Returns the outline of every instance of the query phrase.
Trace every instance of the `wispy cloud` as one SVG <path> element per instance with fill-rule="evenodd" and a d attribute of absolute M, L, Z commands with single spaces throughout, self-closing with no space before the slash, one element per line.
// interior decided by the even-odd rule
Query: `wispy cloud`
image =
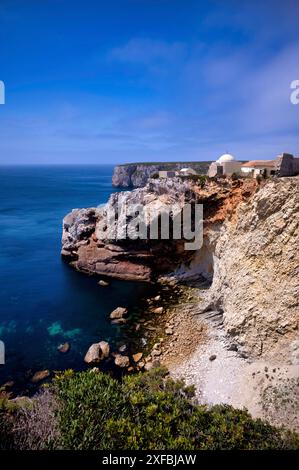
<path fill-rule="evenodd" d="M 109 51 L 108 58 L 121 62 L 142 64 L 147 65 L 153 65 L 153 63 L 173 63 L 184 58 L 186 51 L 186 47 L 184 43 L 180 42 L 168 42 L 146 38 L 132 38 L 126 43 Z"/>

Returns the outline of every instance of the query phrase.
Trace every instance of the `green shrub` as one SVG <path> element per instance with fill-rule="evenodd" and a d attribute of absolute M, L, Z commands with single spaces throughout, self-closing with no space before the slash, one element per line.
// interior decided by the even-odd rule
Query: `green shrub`
<path fill-rule="evenodd" d="M 196 175 L 190 174 L 192 175 L 179 175 L 179 176 L 182 180 L 186 180 L 191 181 L 202 187 L 204 186 L 204 185 L 208 180 L 209 179 L 208 176 L 204 175 L 199 175 L 201 174 Z"/>
<path fill-rule="evenodd" d="M 58 412 L 58 421 L 61 435 L 55 447 L 70 449 L 133 449 L 173 449 L 181 450 L 204 449 L 268 449 L 299 448 L 298 435 L 275 428 L 259 420 L 253 420 L 246 411 L 236 410 L 229 406 L 220 405 L 209 408 L 197 405 L 194 400 L 194 391 L 192 387 L 186 387 L 182 381 L 175 381 L 168 377 L 166 369 L 156 369 L 146 373 L 125 377 L 121 383 L 106 374 L 90 372 L 67 373 L 56 378 L 54 387 L 60 406 Z"/>
<path fill-rule="evenodd" d="M 9 404 L 4 395 L 0 415 L 0 449 L 63 449 L 90 450 L 94 449 L 113 450 L 162 450 L 247 449 L 299 449 L 299 436 L 286 430 L 275 428 L 258 419 L 254 420 L 245 410 L 236 410 L 229 406 L 219 405 L 209 408 L 195 403 L 193 387 L 186 387 L 183 381 L 176 381 L 167 376 L 167 370 L 160 368 L 147 372 L 125 377 L 122 381 L 117 381 L 107 374 L 90 371 L 77 373 L 68 370 L 55 378 L 53 385 L 22 405 L 14 403 Z"/>

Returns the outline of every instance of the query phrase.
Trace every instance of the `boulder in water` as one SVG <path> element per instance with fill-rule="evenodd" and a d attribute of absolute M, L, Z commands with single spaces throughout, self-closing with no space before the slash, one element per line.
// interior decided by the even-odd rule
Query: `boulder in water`
<path fill-rule="evenodd" d="M 40 382 L 44 380 L 50 376 L 50 371 L 48 370 L 44 370 L 40 371 L 37 371 L 33 376 L 31 379 L 32 384 L 33 383 L 37 383 Z"/>
<path fill-rule="evenodd" d="M 110 349 L 109 344 L 105 341 L 100 341 L 102 342 L 92 344 L 89 348 L 85 356 L 84 361 L 89 364 L 96 363 L 100 362 L 103 359 L 108 357 L 109 355 Z"/>
<path fill-rule="evenodd" d="M 110 319 L 113 320 L 118 319 L 122 319 L 128 312 L 129 311 L 125 308 L 121 307 L 118 307 L 110 313 Z"/>

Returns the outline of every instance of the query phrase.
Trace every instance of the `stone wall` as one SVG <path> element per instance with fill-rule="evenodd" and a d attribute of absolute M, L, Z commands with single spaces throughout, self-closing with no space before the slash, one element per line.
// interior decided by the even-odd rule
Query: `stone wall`
<path fill-rule="evenodd" d="M 209 167 L 208 171 L 208 175 L 209 177 L 213 177 L 223 175 L 223 167 L 219 165 L 218 166 L 216 162 L 213 162 Z"/>
<path fill-rule="evenodd" d="M 281 177 L 288 176 L 294 176 L 298 174 L 299 174 L 299 158 L 295 158 L 292 154 L 284 153 L 283 154 L 278 156 L 276 160 L 276 167 L 277 175 Z"/>

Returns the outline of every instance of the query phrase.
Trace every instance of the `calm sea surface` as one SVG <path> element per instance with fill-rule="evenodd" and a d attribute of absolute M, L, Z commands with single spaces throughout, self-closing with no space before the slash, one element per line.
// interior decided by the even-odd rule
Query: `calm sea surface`
<path fill-rule="evenodd" d="M 45 167 L 29 166 L 27 167 L 0 167 L 0 227 L 1 231 L 0 254 L 0 340 L 4 341 L 6 349 L 6 365 L 0 365 L 0 383 L 9 378 L 22 377 L 28 370 L 73 368 L 78 369 L 84 368 L 83 357 L 89 345 L 102 339 L 114 342 L 122 340 L 123 330 L 120 326 L 111 325 L 107 317 L 112 309 L 120 305 L 133 308 L 142 297 L 149 294 L 149 287 L 139 283 L 113 281 L 109 287 L 103 289 L 97 285 L 97 279 L 76 272 L 67 266 L 60 257 L 62 219 L 72 208 L 91 207 L 106 202 L 111 192 L 116 190 L 111 187 L 112 166 L 75 166 Z M 70 353 L 62 354 L 57 351 L 57 345 L 67 341 L 71 343 Z"/>

